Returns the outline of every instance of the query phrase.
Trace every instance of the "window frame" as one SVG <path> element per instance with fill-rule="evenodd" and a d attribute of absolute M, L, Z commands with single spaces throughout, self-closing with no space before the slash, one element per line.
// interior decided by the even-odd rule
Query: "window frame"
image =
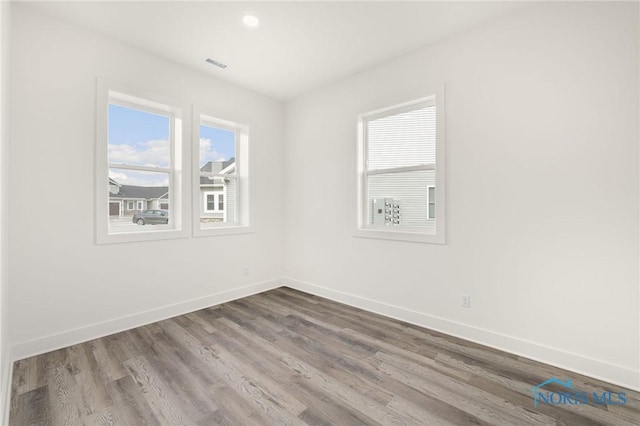
<path fill-rule="evenodd" d="M 361 114 L 357 117 L 357 140 L 356 159 L 357 163 L 356 214 L 356 222 L 353 236 L 357 237 L 426 243 L 445 244 L 445 140 L 444 85 L 440 85 L 436 89 L 429 91 L 429 95 L 416 99 L 373 109 L 369 112 Z M 427 105 L 429 102 L 436 106 L 436 161 L 434 165 L 408 166 L 377 170 L 368 170 L 367 164 L 368 154 L 366 123 L 369 121 L 418 109 Z M 437 201 L 435 208 L 435 227 L 400 227 L 382 228 L 368 223 L 368 177 L 388 173 L 405 172 L 417 170 L 435 170 L 435 185 L 426 185 L 425 190 L 428 198 L 428 186 L 435 186 L 435 197 Z"/>
<path fill-rule="evenodd" d="M 217 211 L 223 212 L 226 220 L 226 216 L 225 201 L 224 202 L 226 192 L 224 189 L 223 192 L 218 194 L 217 195 Z"/>
<path fill-rule="evenodd" d="M 247 120 L 236 117 L 229 117 L 229 114 L 221 114 L 213 109 L 193 104 L 192 113 L 192 128 L 193 140 L 192 149 L 194 154 L 192 158 L 192 233 L 194 237 L 201 237 L 249 233 L 254 232 L 254 207 L 252 187 L 253 173 L 250 152 L 250 126 Z M 200 203 L 203 199 L 200 195 L 200 125 L 205 125 L 234 132 L 236 136 L 235 143 L 235 176 L 224 175 L 225 177 L 235 179 L 236 183 L 235 207 L 236 221 L 231 223 L 226 222 L 229 208 L 228 199 L 225 188 L 223 188 L 224 200 L 225 205 L 223 222 L 212 224 L 206 227 L 202 227 L 200 221 Z M 216 203 L 220 200 L 216 197 Z"/>
<path fill-rule="evenodd" d="M 95 235 L 97 244 L 123 243 L 188 237 L 190 233 L 190 215 L 184 214 L 183 206 L 188 206 L 188 193 L 189 175 L 183 172 L 189 168 L 188 160 L 191 156 L 191 128 L 188 124 L 190 120 L 191 106 L 185 102 L 109 80 L 97 78 L 96 113 L 96 149 L 95 214 L 96 226 Z M 104 183 L 109 180 L 109 168 L 119 168 L 109 163 L 108 152 L 109 141 L 108 132 L 109 104 L 114 104 L 170 117 L 170 164 L 169 171 L 162 168 L 129 165 L 125 164 L 123 168 L 132 170 L 168 173 L 170 181 L 169 188 L 169 198 L 171 228 L 155 227 L 151 230 L 137 231 L 122 233 L 109 233 L 109 185 Z M 138 201 L 133 205 L 138 208 Z"/>
<path fill-rule="evenodd" d="M 220 191 L 204 191 L 203 196 L 204 200 L 203 201 L 205 206 L 204 211 L 206 213 L 220 213 L 225 211 L 225 209 L 219 209 L 219 198 L 224 195 L 224 191 L 222 190 Z M 213 205 L 214 203 L 214 209 L 212 210 L 208 209 L 208 196 L 211 195 L 214 197 Z"/>

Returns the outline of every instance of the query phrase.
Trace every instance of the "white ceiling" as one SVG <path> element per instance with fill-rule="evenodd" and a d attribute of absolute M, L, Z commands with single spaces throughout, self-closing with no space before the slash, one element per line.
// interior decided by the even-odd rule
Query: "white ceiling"
<path fill-rule="evenodd" d="M 331 2 L 210 2 L 167 1 L 157 2 L 29 2 L 28 6 L 201 71 L 282 100 L 288 100 L 315 88 L 430 44 L 523 6 L 523 2 Z M 260 18 L 260 27 L 256 29 L 243 27 L 242 18 L 244 14 L 252 14 Z M 229 65 L 223 70 L 204 62 L 209 57 Z"/>

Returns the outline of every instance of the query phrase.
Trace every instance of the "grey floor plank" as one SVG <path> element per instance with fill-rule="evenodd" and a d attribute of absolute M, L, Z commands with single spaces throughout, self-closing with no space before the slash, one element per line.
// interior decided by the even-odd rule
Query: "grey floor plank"
<path fill-rule="evenodd" d="M 491 348 L 287 288 L 281 288 L 15 362 L 11 398 L 10 426 L 35 425 L 172 425 L 225 426 L 300 425 L 319 426 L 376 425 L 556 425 L 579 426 L 602 425 L 627 426 L 640 424 L 640 393 Z M 570 378 L 575 387 L 587 392 L 626 391 L 628 403 L 622 407 L 591 404 L 559 406 L 542 404 L 534 409 L 531 387 L 549 377 Z"/>
<path fill-rule="evenodd" d="M 141 387 L 143 396 L 146 400 L 157 418 L 164 424 L 183 426 L 194 424 L 195 420 L 188 417 L 180 400 L 176 397 L 171 388 L 162 380 L 160 375 L 156 369 L 152 366 L 144 356 L 139 356 L 125 362 L 125 366 L 138 385 Z"/>
<path fill-rule="evenodd" d="M 16 406 L 13 408 L 18 414 L 16 418 L 12 418 L 11 425 L 15 424 L 18 425 L 24 424 L 29 425 L 44 425 L 51 424 L 51 407 L 49 397 L 49 393 L 46 386 L 23 393 L 16 398 Z"/>
<path fill-rule="evenodd" d="M 114 403 L 114 411 L 117 412 L 122 424 L 131 425 L 139 425 L 143 426 L 150 425 L 159 425 L 160 423 L 158 419 L 154 414 L 146 399 L 143 397 L 141 388 L 137 385 L 132 377 L 127 375 L 127 376 L 111 382 L 107 386 L 108 391 Z"/>

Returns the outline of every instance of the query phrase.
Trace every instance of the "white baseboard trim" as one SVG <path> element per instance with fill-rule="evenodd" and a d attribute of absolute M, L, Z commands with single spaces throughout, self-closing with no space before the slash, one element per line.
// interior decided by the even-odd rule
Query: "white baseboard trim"
<path fill-rule="evenodd" d="M 285 286 L 392 318 L 440 332 L 550 365 L 577 373 L 636 391 L 640 391 L 640 372 L 624 367 L 523 339 L 416 311 L 354 295 L 309 283 L 288 278 L 284 278 L 280 282 Z"/>
<path fill-rule="evenodd" d="M 262 292 L 283 286 L 281 280 L 270 280 L 233 289 L 189 300 L 102 322 L 93 324 L 27 341 L 16 343 L 10 348 L 13 361 L 41 354 L 69 346 L 166 319 Z"/>
<path fill-rule="evenodd" d="M 213 294 L 118 318 L 15 344 L 10 349 L 10 362 L 3 366 L 7 382 L 0 384 L 7 397 L 2 401 L 2 405 L 7 405 L 0 419 L 3 425 L 8 423 L 8 406 L 12 368 L 14 361 L 87 341 L 223 303 L 280 287 L 285 286 L 362 309 L 423 327 L 557 367 L 640 392 L 640 371 L 635 370 L 504 334 L 366 298 L 290 278 L 283 278 L 254 284 Z"/>
<path fill-rule="evenodd" d="M 0 413 L 0 424 L 5 426 L 9 425 L 10 404 L 11 398 L 11 388 L 13 368 L 13 362 L 10 357 L 6 361 L 2 367 L 2 376 L 3 382 L 0 384 L 2 393 L 2 399 L 0 402 L 2 411 Z"/>

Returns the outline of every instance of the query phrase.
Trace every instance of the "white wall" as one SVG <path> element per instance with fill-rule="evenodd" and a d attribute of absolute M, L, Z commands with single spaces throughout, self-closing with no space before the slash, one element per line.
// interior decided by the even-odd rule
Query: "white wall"
<path fill-rule="evenodd" d="M 284 114 L 280 103 L 14 5 L 12 10 L 11 103 L 12 114 L 11 183 L 10 216 L 10 340 L 18 358 L 229 298 L 275 285 L 283 270 L 282 235 L 285 231 L 285 270 L 293 286 L 637 388 L 639 384 L 639 253 L 638 6 L 633 4 L 545 4 L 532 8 L 360 74 L 289 103 Z M 255 234 L 100 246 L 94 244 L 95 79 L 96 75 L 249 117 L 255 162 L 256 228 Z M 355 128 L 356 114 L 425 95 L 424 88 L 442 81 L 447 82 L 447 245 L 432 245 L 353 238 L 355 182 Z M 472 309 L 459 308 L 461 292 L 472 295 Z M 6 119 L 5 91 L 2 92 L 2 124 Z M 243 276 L 243 265 L 250 266 L 250 276 Z"/>
<path fill-rule="evenodd" d="M 285 270 L 293 286 L 605 379 L 634 388 L 639 388 L 639 253 L 638 4 L 554 3 L 537 5 L 319 90 L 287 104 L 286 115 L 286 217 Z M 428 95 L 425 88 L 444 81 L 446 85 L 447 201 L 447 245 L 421 244 L 352 238 L 355 215 L 356 116 L 360 113 Z M 461 292 L 471 294 L 472 309 L 460 308 Z"/>
<path fill-rule="evenodd" d="M 9 124 L 9 40 L 11 3 L 1 0 L 0 5 L 0 424 L 5 424 L 8 420 L 9 383 L 11 360 L 8 331 L 8 300 L 7 295 L 8 279 L 8 240 L 7 236 L 8 224 L 8 164 Z"/>
<path fill-rule="evenodd" d="M 282 222 L 280 208 L 283 196 L 283 105 L 256 94 L 37 13 L 21 5 L 14 5 L 12 20 L 12 116 L 10 236 L 11 287 L 10 298 L 11 341 L 17 358 L 130 327 L 168 315 L 196 309 L 276 285 L 272 280 L 282 275 Z M 121 244 L 99 245 L 94 244 L 94 174 L 96 82 L 97 76 L 170 97 L 178 98 L 212 108 L 235 117 L 244 117 L 251 127 L 255 201 L 255 232 L 251 234 Z M 244 265 L 249 266 L 249 276 L 244 275 Z M 247 289 L 242 286 L 258 284 Z"/>

